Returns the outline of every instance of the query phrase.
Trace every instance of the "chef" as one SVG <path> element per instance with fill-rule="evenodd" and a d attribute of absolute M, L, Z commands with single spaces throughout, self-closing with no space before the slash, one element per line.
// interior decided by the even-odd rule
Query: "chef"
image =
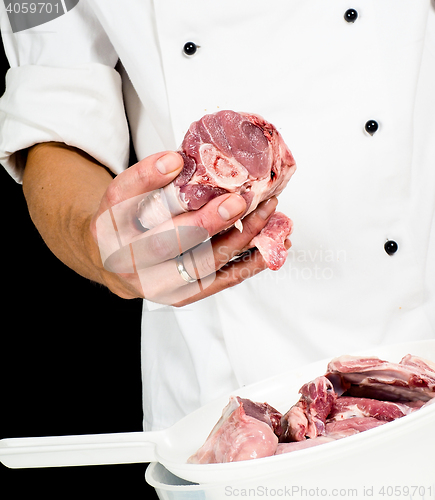
<path fill-rule="evenodd" d="M 435 337 L 435 92 L 435 5 L 429 0 L 304 1 L 202 0 L 128 0 L 61 2 L 66 11 L 41 25 L 31 21 L 19 29 L 15 11 L 0 3 L 2 36 L 10 65 L 6 91 L 0 101 L 0 163 L 22 184 L 32 218 L 51 250 L 66 264 L 85 277 L 101 283 L 123 298 L 144 297 L 142 328 L 144 430 L 165 428 L 210 400 L 239 387 L 307 363 L 384 344 Z M 273 197 L 244 220 L 244 231 L 231 230 L 225 241 L 227 256 L 222 257 L 222 230 L 235 222 L 246 207 L 238 195 L 222 195 L 198 211 L 175 217 L 174 224 L 199 226 L 211 237 L 210 285 L 199 289 L 184 261 L 166 250 L 154 248 L 154 260 L 148 269 L 121 273 L 103 267 L 102 260 L 112 253 L 108 217 L 118 221 L 121 247 L 140 237 L 134 224 L 134 208 L 143 194 L 168 184 L 181 171 L 182 161 L 175 152 L 190 124 L 204 115 L 226 109 L 259 113 L 277 127 L 295 157 L 298 169 L 279 199 L 278 209 L 293 219 L 292 245 L 285 265 L 278 271 L 268 271 L 258 251 L 228 264 L 264 226 L 278 203 Z M 139 162 L 127 169 L 130 133 Z"/>

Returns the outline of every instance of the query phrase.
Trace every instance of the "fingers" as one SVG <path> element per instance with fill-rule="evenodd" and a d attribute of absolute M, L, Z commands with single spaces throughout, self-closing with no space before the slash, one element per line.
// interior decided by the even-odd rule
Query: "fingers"
<path fill-rule="evenodd" d="M 216 233 L 220 233 L 235 222 L 246 211 L 246 203 L 241 196 L 232 194 L 222 196 L 211 201 L 199 210 L 182 214 L 146 232 L 135 238 L 128 244 L 114 250 L 104 261 L 105 268 L 113 272 L 131 273 L 133 269 L 139 270 L 154 266 L 171 259 L 199 245 L 195 250 L 199 276 L 203 278 L 225 264 L 232 258 L 243 251 L 251 240 L 264 226 L 276 207 L 278 201 L 274 198 L 260 204 L 253 212 L 243 219 L 243 231 L 233 228 L 226 233 L 213 238 L 212 252 L 201 243 L 207 240 Z"/>
<path fill-rule="evenodd" d="M 143 228 L 140 228 L 135 216 L 139 202 L 145 197 L 147 193 L 166 185 L 176 177 L 183 167 L 183 159 L 178 153 L 170 152 L 162 152 L 147 157 L 120 174 L 112 180 L 102 199 L 98 210 L 91 221 L 91 231 L 98 245 L 103 265 L 109 257 L 107 269 L 116 272 L 119 265 L 119 272 L 131 273 L 132 271 L 129 243 L 133 241 L 135 237 L 143 235 Z M 124 255 L 127 251 L 127 261 Z"/>
<path fill-rule="evenodd" d="M 109 187 L 102 202 L 100 213 L 116 205 L 164 186 L 171 182 L 180 172 L 184 163 L 182 157 L 178 153 L 169 151 L 154 154 L 140 161 L 123 172 L 114 178 Z"/>
<path fill-rule="evenodd" d="M 193 261 L 186 260 L 185 266 L 188 273 L 194 276 L 193 271 L 196 273 L 196 277 L 203 278 L 216 271 L 247 249 L 251 241 L 263 228 L 271 215 L 274 212 L 277 205 L 277 199 L 273 198 L 262 203 L 253 212 L 243 219 L 243 232 L 234 227 L 222 234 L 216 235 L 211 241 L 211 250 L 204 245 L 200 245 L 188 254 L 192 254 Z"/>
<path fill-rule="evenodd" d="M 185 213 L 178 216 L 174 221 L 177 227 L 195 227 L 204 229 L 209 237 L 214 235 L 232 226 L 245 212 L 247 208 L 246 203 L 242 196 L 235 194 L 222 195 L 210 201 L 199 210 Z M 184 251 L 193 247 L 188 239 L 183 239 L 181 242 L 182 250 Z"/>
<path fill-rule="evenodd" d="M 225 288 L 232 286 L 264 270 L 267 266 L 259 253 L 254 251 L 252 258 L 235 261 L 228 265 L 228 261 L 232 259 L 246 249 L 252 239 L 264 226 L 278 204 L 276 198 L 263 203 L 256 210 L 243 219 L 243 231 L 234 228 L 203 243 L 183 255 L 182 262 L 187 273 L 198 281 L 187 284 L 177 269 L 177 263 L 173 258 L 159 264 L 138 270 L 145 298 L 152 301 L 166 304 L 187 303 L 194 297 L 198 300 Z"/>
<path fill-rule="evenodd" d="M 171 304 L 177 307 L 181 307 L 213 295 L 225 289 L 233 287 L 265 270 L 267 266 L 260 253 L 255 249 L 246 256 L 238 260 L 228 263 L 217 272 L 212 279 L 206 278 L 201 281 L 202 287 L 195 293 L 194 283 L 186 286 L 182 293 L 173 294 Z"/>
<path fill-rule="evenodd" d="M 215 294 L 221 291 L 235 286 L 267 269 L 267 265 L 257 248 L 252 250 L 241 256 L 237 259 L 228 263 L 219 270 L 212 278 L 208 277 L 201 281 L 200 285 L 195 283 L 186 285 L 185 289 L 173 294 L 168 303 L 176 307 L 181 307 L 187 305 Z M 286 239 L 285 244 L 287 251 L 291 246 L 291 242 Z"/>
<path fill-rule="evenodd" d="M 129 230 L 128 221 L 118 225 L 123 228 L 122 235 L 120 230 L 116 231 L 121 240 L 121 246 L 114 235 L 111 239 L 113 243 L 105 256 L 104 265 L 106 269 L 115 272 L 132 272 L 133 266 L 137 269 L 143 269 L 171 259 L 200 244 L 218 232 L 222 231 L 233 224 L 246 210 L 246 203 L 241 196 L 234 194 L 226 194 L 212 200 L 199 210 L 185 213 L 167 221 L 152 229 L 130 239 L 129 235 L 133 232 Z M 111 223 L 109 212 L 106 216 L 108 228 Z M 122 220 L 122 215 L 116 219 Z M 103 234 L 109 234 L 106 229 Z M 135 202 L 137 207 L 137 196 Z"/>

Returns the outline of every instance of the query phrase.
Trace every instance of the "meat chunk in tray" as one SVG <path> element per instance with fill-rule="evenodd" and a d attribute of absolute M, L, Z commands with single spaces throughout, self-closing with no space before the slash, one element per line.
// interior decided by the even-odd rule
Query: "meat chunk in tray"
<path fill-rule="evenodd" d="M 312 439 L 325 434 L 326 424 L 326 420 L 336 400 L 337 396 L 334 391 L 332 383 L 325 377 L 321 376 L 301 387 L 300 392 L 302 396 L 297 404 L 292 407 L 284 416 L 282 420 L 283 431 L 281 437 L 281 441 L 302 441 L 308 438 Z"/>
<path fill-rule="evenodd" d="M 407 355 L 397 364 L 382 360 L 376 357 L 360 358 L 352 356 L 344 356 L 334 359 L 329 363 L 327 376 L 334 385 L 336 392 L 344 391 L 348 396 L 365 397 L 390 401 L 427 401 L 435 396 L 435 367 L 433 363 L 415 356 Z"/>
<path fill-rule="evenodd" d="M 301 398 L 283 415 L 266 403 L 255 403 L 247 399 L 232 396 L 220 419 L 201 448 L 189 459 L 189 463 L 215 463 L 247 460 L 286 453 L 320 445 L 374 428 L 403 417 L 425 406 L 435 402 L 435 364 L 430 361 L 408 354 L 398 363 L 392 363 L 373 357 L 342 356 L 334 359 L 328 364 L 326 373 L 303 385 L 299 391 Z"/>
<path fill-rule="evenodd" d="M 211 432 L 204 445 L 189 459 L 189 463 L 220 463 L 252 459 L 273 455 L 277 448 L 280 429 L 281 414 L 267 403 L 255 403 L 250 400 L 232 396 L 229 403 L 224 409 L 221 418 Z"/>

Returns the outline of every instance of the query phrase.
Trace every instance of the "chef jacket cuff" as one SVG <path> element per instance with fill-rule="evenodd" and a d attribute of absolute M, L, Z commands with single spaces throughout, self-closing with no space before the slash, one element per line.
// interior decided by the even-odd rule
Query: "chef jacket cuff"
<path fill-rule="evenodd" d="M 50 141 L 61 142 L 81 149 L 117 174 L 128 166 L 129 146 L 129 131 L 123 103 L 121 78 L 118 72 L 112 68 L 101 64 L 93 63 L 70 68 L 59 68 L 31 65 L 11 68 L 6 75 L 6 91 L 0 100 L 0 162 L 17 182 L 21 182 L 26 156 L 23 151 L 35 144 Z"/>

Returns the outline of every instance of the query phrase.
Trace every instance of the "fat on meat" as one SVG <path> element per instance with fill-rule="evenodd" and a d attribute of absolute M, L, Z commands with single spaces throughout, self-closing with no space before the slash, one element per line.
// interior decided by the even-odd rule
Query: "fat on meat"
<path fill-rule="evenodd" d="M 409 354 L 404 356 L 400 362 L 400 364 L 404 365 L 413 366 L 421 369 L 425 371 L 433 372 L 435 376 L 435 364 L 429 360 L 423 359 L 420 357 Z"/>
<path fill-rule="evenodd" d="M 239 113 L 229 110 L 223 110 L 216 113 L 206 115 L 192 124 L 185 136 L 179 151 L 184 161 L 184 168 L 173 182 L 161 189 L 152 192 L 139 203 L 136 216 L 144 229 L 151 229 L 175 216 L 185 212 L 198 209 L 217 196 L 227 193 L 237 193 L 245 199 L 247 207 L 244 217 L 255 209 L 259 203 L 281 193 L 296 170 L 296 165 L 292 154 L 277 129 L 259 115 L 247 113 Z M 292 231 L 292 222 L 286 215 L 280 214 L 268 221 L 264 231 L 256 237 L 252 245 L 257 247 L 271 269 L 275 270 L 282 266 L 287 255 L 284 242 Z M 235 225 L 241 229 L 243 225 L 239 222 Z"/>
<path fill-rule="evenodd" d="M 309 448 L 331 442 L 336 440 L 336 438 L 327 436 L 319 436 L 312 439 L 307 439 L 303 441 L 299 441 L 283 443 L 278 443 L 277 449 L 274 455 L 278 455 Z"/>
<path fill-rule="evenodd" d="M 247 399 L 232 396 L 228 404 L 223 411 L 222 416 L 213 429 L 202 447 L 193 455 L 189 458 L 188 462 L 197 464 L 222 463 L 259 458 L 274 455 L 278 444 L 278 438 L 274 430 L 279 432 L 281 415 L 278 411 L 266 403 L 255 403 Z"/>
<path fill-rule="evenodd" d="M 340 439 L 346 437 L 378 427 L 387 423 L 387 421 L 377 419 L 373 417 L 355 417 L 342 420 L 338 420 L 326 423 L 326 436 L 335 439 Z"/>
<path fill-rule="evenodd" d="M 336 399 L 328 416 L 328 422 L 345 420 L 357 417 L 369 417 L 384 421 L 392 421 L 407 415 L 418 409 L 424 403 L 420 401 L 420 405 L 383 401 L 367 398 L 358 398 L 344 396 Z"/>
<path fill-rule="evenodd" d="M 337 393 L 357 397 L 363 397 L 389 401 L 428 401 L 435 396 L 435 371 L 426 360 L 413 356 L 405 356 L 400 363 L 393 363 L 374 357 L 359 357 L 346 355 L 334 359 L 328 364 L 326 377 L 332 382 Z"/>

